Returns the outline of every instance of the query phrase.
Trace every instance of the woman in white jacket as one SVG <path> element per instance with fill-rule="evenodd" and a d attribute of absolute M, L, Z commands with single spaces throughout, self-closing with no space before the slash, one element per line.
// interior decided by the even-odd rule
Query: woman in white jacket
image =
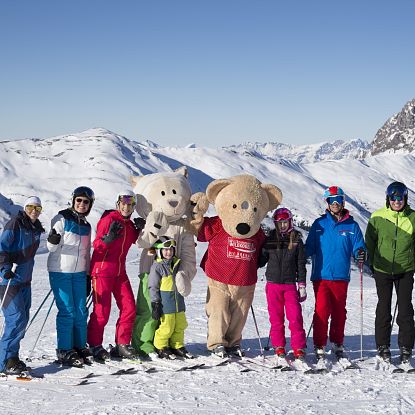
<path fill-rule="evenodd" d="M 81 367 L 86 359 L 91 355 L 86 345 L 87 315 L 86 303 L 87 289 L 87 277 L 89 273 L 91 240 L 91 227 L 86 218 L 90 211 L 94 202 L 94 192 L 88 187 L 83 186 L 75 189 L 72 194 L 72 206 L 59 212 L 51 221 L 51 229 L 47 241 L 49 253 L 47 266 L 49 273 L 50 284 L 54 294 L 58 311 L 56 320 L 57 332 L 57 353 L 58 361 L 64 365 Z"/>

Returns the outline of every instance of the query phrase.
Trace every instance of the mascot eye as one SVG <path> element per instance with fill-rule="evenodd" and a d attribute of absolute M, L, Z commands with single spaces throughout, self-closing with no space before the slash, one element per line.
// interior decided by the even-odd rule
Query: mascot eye
<path fill-rule="evenodd" d="M 255 211 L 253 212 L 257 212 L 257 208 L 255 206 L 253 210 Z"/>
<path fill-rule="evenodd" d="M 237 205 L 235 204 L 233 204 L 233 208 L 236 209 L 237 207 Z"/>
<path fill-rule="evenodd" d="M 161 195 L 164 196 L 165 196 L 166 192 L 165 194 L 165 191 L 161 191 Z"/>
<path fill-rule="evenodd" d="M 177 193 L 175 189 L 173 189 L 172 192 L 174 194 L 176 194 Z"/>

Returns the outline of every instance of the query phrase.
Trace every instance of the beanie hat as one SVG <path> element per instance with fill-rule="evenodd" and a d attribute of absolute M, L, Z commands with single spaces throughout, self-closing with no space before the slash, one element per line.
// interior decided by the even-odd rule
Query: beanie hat
<path fill-rule="evenodd" d="M 36 196 L 31 196 L 27 198 L 24 204 L 24 208 L 29 205 L 37 205 L 42 206 L 42 204 L 40 198 Z"/>

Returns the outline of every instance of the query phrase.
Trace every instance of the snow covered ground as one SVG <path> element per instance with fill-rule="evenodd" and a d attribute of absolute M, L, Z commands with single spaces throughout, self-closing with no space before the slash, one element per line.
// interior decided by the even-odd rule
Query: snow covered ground
<path fill-rule="evenodd" d="M 55 323 L 56 307 L 53 308 L 33 356 L 32 366 L 36 373 L 45 373 L 45 379 L 24 382 L 9 379 L 0 381 L 0 410 L 2 414 L 132 414 L 287 414 L 413 414 L 415 410 L 415 375 L 387 373 L 375 370 L 374 316 L 376 296 L 373 280 L 365 275 L 364 280 L 364 361 L 359 363 L 361 370 L 350 370 L 342 373 L 335 364 L 331 373 L 324 375 L 307 375 L 297 372 L 277 372 L 258 366 L 251 366 L 255 371 L 241 373 L 241 367 L 234 363 L 226 366 L 183 372 L 161 370 L 155 373 L 144 373 L 142 365 L 135 365 L 139 372 L 132 375 L 112 376 L 115 369 L 97 365 L 85 369 L 67 368 L 62 369 L 53 364 L 55 349 Z M 189 323 L 186 335 L 189 350 L 200 357 L 194 360 L 201 361 L 208 359 L 206 348 L 206 320 L 204 309 L 206 290 L 206 278 L 200 267 L 194 283 L 192 294 L 187 299 L 187 316 Z M 360 359 L 360 274 L 353 265 L 352 280 L 349 290 L 346 346 L 352 359 Z M 38 254 L 36 260 L 33 287 L 32 315 L 50 289 L 46 269 L 46 254 Z M 266 282 L 260 279 L 257 285 L 254 308 L 264 346 L 267 342 L 269 327 L 264 288 Z M 22 343 L 21 357 L 27 357 L 35 341 L 51 301 L 49 299 Z M 251 315 L 245 327 L 243 345 L 248 355 L 254 357 L 260 354 L 258 340 Z M 134 246 L 128 258 L 128 270 L 135 291 L 137 287 L 137 273 L 138 267 L 137 250 Z M 308 300 L 303 304 L 304 328 L 309 329 L 314 304 L 311 284 L 308 285 Z M 106 344 L 113 342 L 114 330 L 117 312 L 113 304 L 113 312 L 105 334 Z M 91 378 L 85 386 L 73 386 L 77 379 L 90 372 L 99 373 L 103 376 Z M 393 354 L 397 357 L 396 324 L 392 341 Z M 309 353 L 308 361 L 313 362 L 311 338 L 308 342 Z M 204 244 L 198 244 L 199 260 L 204 251 Z M 133 365 L 121 363 L 125 368 Z M 46 355 L 44 360 L 35 359 Z"/>

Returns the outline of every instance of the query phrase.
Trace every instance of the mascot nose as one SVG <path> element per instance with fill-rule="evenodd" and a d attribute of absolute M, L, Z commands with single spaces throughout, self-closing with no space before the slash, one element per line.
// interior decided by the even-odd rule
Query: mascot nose
<path fill-rule="evenodd" d="M 178 203 L 178 201 L 169 201 L 169 203 L 168 201 L 169 205 L 173 207 L 173 208 L 177 207 Z"/>
<path fill-rule="evenodd" d="M 241 207 L 243 209 L 248 209 L 249 207 L 249 203 L 247 201 L 243 201 L 245 202 L 242 202 Z"/>
<path fill-rule="evenodd" d="M 236 227 L 237 232 L 242 235 L 246 235 L 250 230 L 250 226 L 248 224 L 244 223 L 239 223 Z"/>

